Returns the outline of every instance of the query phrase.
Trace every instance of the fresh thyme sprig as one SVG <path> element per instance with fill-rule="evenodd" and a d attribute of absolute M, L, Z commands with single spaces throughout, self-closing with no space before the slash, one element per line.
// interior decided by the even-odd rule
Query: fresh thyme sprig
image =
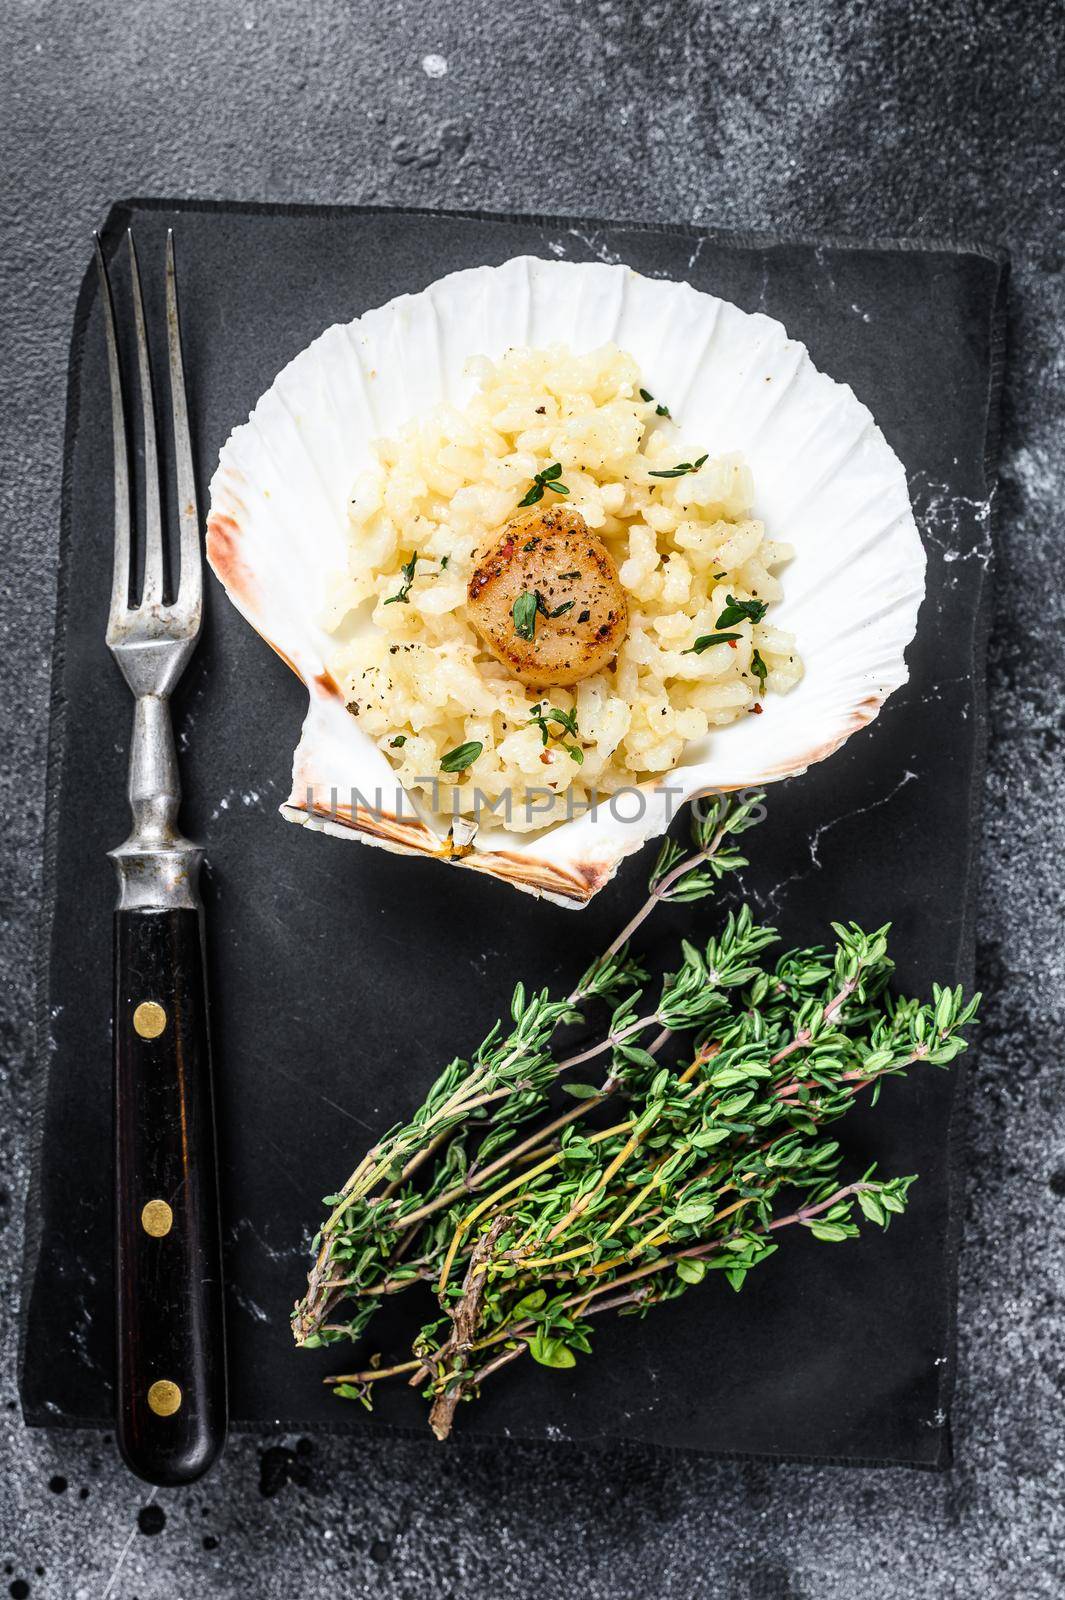
<path fill-rule="evenodd" d="M 554 620 L 568 612 L 574 605 L 574 600 L 570 599 L 550 609 L 539 590 L 524 591 L 515 601 L 512 608 L 512 617 L 516 632 L 525 640 L 532 640 L 535 633 L 536 618 L 539 614 L 550 620 Z"/>
<path fill-rule="evenodd" d="M 553 733 L 571 759 L 581 766 L 584 761 L 584 752 L 582 747 L 575 743 L 567 746 L 562 739 L 562 733 L 566 733 L 575 741 L 579 736 L 576 711 L 567 712 L 546 702 L 539 702 L 531 708 L 529 726 L 539 727 L 543 746 L 547 746 Z M 548 725 L 553 721 L 560 725 L 561 732 L 557 732 Z"/>
<path fill-rule="evenodd" d="M 735 632 L 721 631 L 698 637 L 692 647 L 681 653 L 686 653 L 702 654 L 706 649 L 721 643 L 731 643 L 740 639 L 741 635 Z"/>
<path fill-rule="evenodd" d="M 456 773 L 464 771 L 478 759 L 484 750 L 483 742 L 475 740 L 465 743 L 447 752 L 440 758 L 440 770 L 447 773 Z"/>
<path fill-rule="evenodd" d="M 628 942 L 657 905 L 672 899 L 695 900 L 713 892 L 724 875 L 748 864 L 731 841 L 760 817 L 761 794 L 742 800 L 715 797 L 692 808 L 692 849 L 686 854 L 673 841 L 662 849 L 645 903 L 564 1000 L 551 1001 L 546 991 L 529 996 L 520 982 L 515 989 L 509 1033 L 498 1023 L 469 1061 L 457 1058 L 445 1068 L 411 1122 L 391 1128 L 365 1155 L 338 1194 L 329 1198 L 330 1214 L 314 1243 L 316 1259 L 309 1275 L 307 1292 L 296 1308 L 292 1321 L 298 1343 L 326 1342 L 333 1337 L 357 1336 L 359 1316 L 338 1331 L 328 1326 L 328 1317 L 352 1285 L 366 1281 L 383 1228 L 391 1241 L 396 1236 L 396 1206 L 382 1212 L 379 1201 L 393 1196 L 424 1163 L 441 1151 L 421 1200 L 438 1210 L 437 1197 L 470 1181 L 468 1147 L 475 1133 L 482 1135 L 477 1160 L 483 1162 L 508 1139 L 513 1126 L 542 1110 L 553 1080 L 590 1057 L 583 1051 L 557 1063 L 547 1048 L 556 1030 L 565 1023 L 583 1021 L 582 1006 L 592 999 L 615 1007 L 647 977 L 628 952 Z M 468 1118 L 460 1140 L 451 1135 Z"/>
<path fill-rule="evenodd" d="M 678 478 L 698 471 L 708 459 L 708 455 L 705 453 L 693 462 L 681 462 L 670 468 L 657 470 L 649 469 L 648 476 L 666 479 Z"/>
<path fill-rule="evenodd" d="M 517 597 L 512 608 L 512 618 L 518 636 L 531 641 L 534 637 L 536 619 L 539 608 L 539 595 L 537 591 L 526 591 Z"/>
<path fill-rule="evenodd" d="M 532 485 L 524 496 L 518 503 L 519 507 L 528 507 L 538 502 L 543 498 L 545 490 L 549 489 L 562 497 L 569 496 L 570 490 L 561 480 L 563 469 L 561 463 L 557 462 L 542 471 L 535 474 Z"/>
<path fill-rule="evenodd" d="M 640 398 L 646 403 L 655 405 L 655 413 L 658 417 L 665 418 L 670 418 L 671 414 L 669 408 L 664 404 L 656 403 L 655 398 L 648 390 L 642 388 L 639 390 Z"/>
<path fill-rule="evenodd" d="M 750 671 L 759 683 L 759 696 L 764 697 L 768 672 L 768 668 L 758 649 L 753 650 Z"/>
<path fill-rule="evenodd" d="M 386 605 L 396 603 L 409 604 L 409 593 L 414 580 L 417 563 L 419 558 L 416 550 L 407 562 L 401 566 L 402 580 L 401 586 L 397 593 L 386 598 L 383 603 Z"/>
<path fill-rule="evenodd" d="M 763 619 L 768 608 L 767 602 L 756 600 L 738 600 L 732 595 L 728 593 L 725 607 L 717 619 L 716 628 L 729 628 L 744 620 L 749 620 L 753 623 L 758 623 Z"/>
<path fill-rule="evenodd" d="M 859 1217 L 882 1227 L 904 1208 L 912 1177 L 843 1179 L 840 1147 L 826 1132 L 867 1089 L 875 1102 L 884 1079 L 921 1062 L 945 1067 L 966 1046 L 961 1032 L 976 1016 L 978 1000 L 934 985 L 931 1004 L 891 997 L 886 927 L 868 935 L 853 925 L 833 924 L 834 947 L 793 950 L 770 960 L 777 937 L 743 906 L 704 944 L 682 941 L 678 965 L 647 999 L 649 979 L 629 954 L 629 939 L 657 903 L 700 899 L 743 860 L 735 839 L 761 816 L 760 796 L 741 803 L 716 800 L 694 811 L 692 852 L 667 839 L 651 876 L 648 901 L 564 1001 L 515 989 L 509 1030 L 494 1029 L 471 1062 L 454 1062 L 442 1074 L 413 1120 L 378 1142 L 331 1205 L 306 1294 L 293 1316 L 296 1339 L 306 1346 L 362 1336 L 384 1298 L 420 1282 L 433 1286 L 440 1313 L 417 1335 L 410 1360 L 328 1379 L 339 1395 L 371 1404 L 375 1383 L 399 1374 L 425 1390 L 434 1432 L 445 1438 L 458 1404 L 524 1353 L 547 1366 L 569 1366 L 590 1349 L 591 1318 L 607 1310 L 641 1314 L 720 1270 L 734 1289 L 776 1250 L 780 1230 L 800 1226 L 826 1245 L 855 1236 Z M 550 1049 L 553 1032 L 595 1000 L 607 1002 L 611 1016 L 603 1035 L 559 1062 Z M 598 1083 L 570 1075 L 593 1061 L 602 1064 Z M 559 1110 L 549 1095 L 560 1082 L 575 1102 Z M 343 1302 L 352 1307 L 346 1320 L 334 1320 Z M 679 1061 L 663 1065 L 666 1046 Z"/>
<path fill-rule="evenodd" d="M 754 599 L 745 601 L 737 600 L 730 594 L 716 624 L 718 630 L 734 628 L 736 624 L 745 620 L 757 623 L 763 619 L 768 608 L 767 603 Z M 681 653 L 702 654 L 706 649 L 721 643 L 733 643 L 742 637 L 739 633 L 727 631 L 717 631 L 696 638 L 693 646 Z M 767 669 L 759 651 L 754 649 L 751 670 L 760 683 L 760 694 L 764 693 Z"/>

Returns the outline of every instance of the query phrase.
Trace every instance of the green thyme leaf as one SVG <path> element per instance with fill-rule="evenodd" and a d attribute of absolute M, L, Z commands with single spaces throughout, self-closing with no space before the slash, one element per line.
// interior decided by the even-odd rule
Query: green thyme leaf
<path fill-rule="evenodd" d="M 527 726 L 537 726 L 540 730 L 542 744 L 546 747 L 554 730 L 548 725 L 552 722 L 557 722 L 563 732 L 575 739 L 579 737 L 577 722 L 576 711 L 566 711 L 541 701 L 531 708 L 530 720 Z M 562 747 L 577 765 L 584 765 L 584 751 L 579 745 L 563 745 Z"/>
<path fill-rule="evenodd" d="M 546 713 L 548 719 L 558 722 L 567 733 L 574 738 L 578 736 L 577 715 L 575 710 L 566 711 L 552 705 Z"/>
<path fill-rule="evenodd" d="M 813 1221 L 808 1224 L 808 1231 L 817 1239 L 822 1242 L 841 1242 L 848 1237 L 847 1228 L 837 1223 Z"/>
<path fill-rule="evenodd" d="M 708 454 L 705 453 L 693 462 L 682 462 L 671 468 L 658 470 L 649 470 L 649 476 L 667 479 L 674 479 L 698 471 L 708 458 Z"/>
<path fill-rule="evenodd" d="M 544 702 L 539 702 L 531 708 L 529 726 L 537 726 L 541 734 L 542 743 L 545 747 L 553 730 L 548 726 L 552 722 L 558 723 L 562 731 L 574 739 L 579 738 L 576 711 L 566 711 Z M 583 751 L 581 756 L 575 759 L 583 760 Z"/>
<path fill-rule="evenodd" d="M 542 604 L 538 591 L 525 591 L 515 601 L 512 608 L 512 615 L 516 632 L 521 638 L 531 641 L 534 637 L 537 612 Z"/>
<path fill-rule="evenodd" d="M 714 1128 L 705 1130 L 695 1134 L 691 1137 L 691 1142 L 696 1150 L 705 1151 L 722 1142 L 730 1137 L 731 1130 L 724 1128 Z"/>
<path fill-rule="evenodd" d="M 737 640 L 741 637 L 738 633 L 730 632 L 716 632 L 698 637 L 694 645 L 681 653 L 692 653 L 699 654 L 714 645 Z"/>
<path fill-rule="evenodd" d="M 541 740 L 544 747 L 548 744 L 550 733 L 546 718 L 543 713 L 542 704 L 538 704 L 532 708 L 528 726 L 536 725 L 541 733 Z"/>
<path fill-rule="evenodd" d="M 747 619 L 753 623 L 759 623 L 764 617 L 768 608 L 767 603 L 754 599 L 746 601 L 737 601 L 730 593 L 727 597 L 727 603 L 716 623 L 717 628 L 727 628 Z"/>
<path fill-rule="evenodd" d="M 372 1410 L 372 1391 L 367 1387 L 359 1387 L 344 1383 L 332 1385 L 332 1393 L 338 1398 L 356 1400 L 362 1403 L 367 1410 Z"/>
<path fill-rule="evenodd" d="M 576 1365 L 576 1357 L 560 1338 L 548 1336 L 543 1330 L 538 1330 L 528 1341 L 529 1351 L 535 1361 L 544 1366 L 555 1368 L 570 1368 Z"/>
<path fill-rule="evenodd" d="M 668 407 L 662 404 L 656 404 L 656 415 L 660 417 L 669 418 L 671 414 Z M 654 403 L 654 397 L 650 392 L 642 387 L 639 391 L 641 399 L 646 403 Z"/>
<path fill-rule="evenodd" d="M 766 687 L 767 667 L 757 648 L 753 652 L 751 664 L 751 671 L 759 683 L 759 696 L 764 696 Z"/>
<path fill-rule="evenodd" d="M 446 753 L 441 759 L 440 766 L 441 771 L 448 773 L 456 773 L 467 769 L 476 761 L 483 751 L 483 741 L 470 741 L 459 746 Z"/>
<path fill-rule="evenodd" d="M 562 468 L 561 463 L 556 462 L 534 476 L 533 482 L 526 494 L 518 503 L 520 507 L 527 507 L 540 501 L 543 497 L 545 489 L 550 489 L 561 496 L 568 496 L 570 492 L 569 488 L 561 482 Z"/>
<path fill-rule="evenodd" d="M 531 640 L 534 636 L 536 613 L 549 620 L 553 620 L 567 613 L 575 603 L 572 599 L 564 602 L 551 610 L 539 590 L 525 592 L 515 601 L 512 612 L 516 630 L 522 638 Z"/>
<path fill-rule="evenodd" d="M 401 603 L 409 603 L 409 592 L 414 579 L 416 566 L 419 554 L 415 551 L 407 563 L 403 565 L 401 569 L 403 580 L 400 590 L 395 594 L 385 599 L 384 604 Z"/>
<path fill-rule="evenodd" d="M 401 734 L 394 737 L 390 742 L 390 748 L 401 748 L 407 741 L 407 736 Z"/>

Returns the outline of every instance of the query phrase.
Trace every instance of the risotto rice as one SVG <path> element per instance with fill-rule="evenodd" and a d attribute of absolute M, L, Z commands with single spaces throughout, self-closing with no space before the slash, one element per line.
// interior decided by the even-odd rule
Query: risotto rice
<path fill-rule="evenodd" d="M 754 485 L 741 457 L 703 455 L 713 443 L 686 437 L 643 388 L 633 356 L 610 345 L 580 356 L 563 347 L 511 350 L 497 363 L 480 357 L 470 364 L 478 389 L 463 410 L 446 405 L 409 423 L 396 438 L 375 441 L 375 461 L 352 488 L 349 567 L 331 589 L 325 624 L 336 640 L 331 670 L 347 696 L 349 711 L 389 758 L 404 786 L 445 816 L 495 816 L 517 830 L 541 828 L 625 787 L 667 773 L 726 724 L 761 710 L 763 692 L 785 693 L 802 677 L 794 639 L 761 616 L 719 623 L 731 600 L 770 606 L 783 595 L 776 571 L 793 553 L 751 515 Z M 467 585 L 479 557 L 497 538 L 536 478 L 558 462 L 566 499 L 614 557 L 629 604 L 629 627 L 613 663 L 573 686 L 538 692 L 521 684 L 485 649 L 469 617 Z M 441 762 L 462 746 L 481 749 L 461 771 L 442 770 Z M 696 648 L 697 642 L 724 630 L 739 637 Z M 558 496 L 547 482 L 544 500 Z"/>

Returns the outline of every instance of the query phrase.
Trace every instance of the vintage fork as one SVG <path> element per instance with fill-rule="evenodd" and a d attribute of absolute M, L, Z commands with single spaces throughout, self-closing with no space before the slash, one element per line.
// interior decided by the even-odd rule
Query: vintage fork
<path fill-rule="evenodd" d="M 115 533 L 113 578 L 106 641 L 135 699 L 128 786 L 133 829 L 112 855 L 119 883 L 114 923 L 114 1060 L 117 1364 L 116 1427 L 125 1462 L 140 1476 L 159 1485 L 191 1482 L 207 1469 L 225 1442 L 227 1408 L 217 1176 L 199 874 L 202 852 L 177 829 L 180 789 L 169 698 L 195 647 L 202 619 L 202 575 L 195 485 L 179 329 L 173 237 L 167 234 L 166 306 L 180 541 L 180 576 L 176 599 L 167 601 L 159 473 L 150 364 L 137 256 L 131 231 L 127 237 L 143 422 L 146 534 L 141 597 L 131 605 L 131 498 L 125 410 L 112 293 L 100 240 L 94 240 L 106 334 L 114 444 Z"/>

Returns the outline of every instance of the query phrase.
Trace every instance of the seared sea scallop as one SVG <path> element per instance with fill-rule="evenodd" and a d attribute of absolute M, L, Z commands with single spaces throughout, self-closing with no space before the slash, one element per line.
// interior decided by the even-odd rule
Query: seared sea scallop
<path fill-rule="evenodd" d="M 514 517 L 476 566 L 468 586 L 469 614 L 485 646 L 523 683 L 533 688 L 573 684 L 603 669 L 616 654 L 628 627 L 628 605 L 613 558 L 576 510 L 558 505 L 547 510 L 537 507 Z"/>

